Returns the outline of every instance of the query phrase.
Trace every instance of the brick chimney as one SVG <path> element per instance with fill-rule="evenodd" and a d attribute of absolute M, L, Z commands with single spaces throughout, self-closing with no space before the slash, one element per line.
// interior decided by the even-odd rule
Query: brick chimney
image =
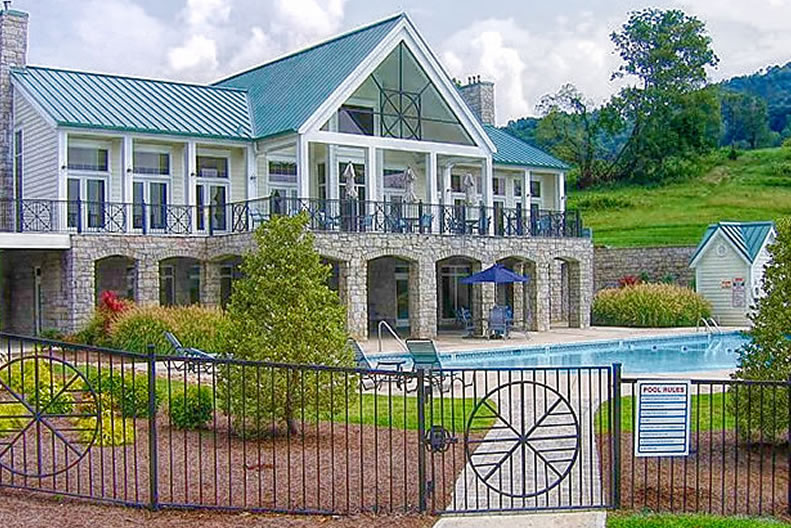
<path fill-rule="evenodd" d="M 13 98 L 10 79 L 10 67 L 24 67 L 26 63 L 28 32 L 28 13 L 16 10 L 10 8 L 11 2 L 6 0 L 0 13 L 0 182 L 0 198 L 13 198 Z"/>
<path fill-rule="evenodd" d="M 482 81 L 480 75 L 476 76 L 468 77 L 467 84 L 460 86 L 459 89 L 463 99 L 483 124 L 495 125 L 494 86 L 494 82 L 486 81 Z"/>

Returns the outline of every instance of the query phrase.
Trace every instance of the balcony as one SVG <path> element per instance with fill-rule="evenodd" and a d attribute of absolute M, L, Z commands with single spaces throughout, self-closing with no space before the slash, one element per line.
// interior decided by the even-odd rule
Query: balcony
<path fill-rule="evenodd" d="M 81 234 L 98 233 L 108 234 L 183 235 L 208 236 L 250 232 L 273 216 L 307 213 L 311 230 L 319 232 L 371 233 L 414 233 L 458 236 L 469 235 L 508 237 L 543 237 L 548 238 L 589 236 L 577 211 L 541 211 L 531 216 L 519 208 L 514 208 L 394 202 L 347 200 L 293 199 L 274 196 L 217 206 L 71 201 L 32 199 L 0 201 L 0 232 Z"/>

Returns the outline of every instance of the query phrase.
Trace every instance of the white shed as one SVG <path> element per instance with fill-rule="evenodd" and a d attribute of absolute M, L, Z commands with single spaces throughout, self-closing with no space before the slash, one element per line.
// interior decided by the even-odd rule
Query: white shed
<path fill-rule="evenodd" d="M 748 316 L 755 302 L 763 293 L 763 279 L 764 269 L 770 258 L 767 247 L 777 237 L 773 222 L 722 222 L 709 226 L 691 259 L 690 265 L 695 271 L 696 291 L 702 295 L 712 304 L 714 317 L 720 325 L 737 326 L 745 326 L 750 324 Z"/>

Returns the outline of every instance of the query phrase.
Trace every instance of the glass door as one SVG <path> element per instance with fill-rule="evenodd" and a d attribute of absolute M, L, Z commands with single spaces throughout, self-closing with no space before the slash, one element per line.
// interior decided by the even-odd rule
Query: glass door
<path fill-rule="evenodd" d="M 146 215 L 145 219 L 148 223 L 146 228 L 151 229 L 163 230 L 167 228 L 168 184 L 164 182 L 148 181 L 135 181 L 133 184 L 133 227 L 141 230 L 144 226 L 144 214 Z"/>
<path fill-rule="evenodd" d="M 67 227 L 75 228 L 101 229 L 105 223 L 106 199 L 106 183 L 104 179 L 86 178 L 68 178 L 67 183 Z"/>
<path fill-rule="evenodd" d="M 87 208 L 87 228 L 94 229 L 103 228 L 105 221 L 105 184 L 104 180 L 90 179 L 86 179 L 86 186 Z"/>
<path fill-rule="evenodd" d="M 402 328 L 409 327 L 410 323 L 409 318 L 409 267 L 396 267 L 395 277 L 396 317 L 396 328 Z"/>
<path fill-rule="evenodd" d="M 202 183 L 197 185 L 196 190 L 196 194 L 198 230 L 205 230 L 207 226 L 206 222 L 207 214 L 210 214 L 211 229 L 224 232 L 227 228 L 227 200 L 228 190 L 227 185 L 218 185 Z"/>
<path fill-rule="evenodd" d="M 464 278 L 471 274 L 471 267 L 462 265 L 442 266 L 441 273 L 441 290 L 442 294 L 441 311 L 441 318 L 443 323 L 452 323 L 457 318 L 457 312 L 459 308 L 466 308 L 472 312 L 472 285 L 459 283 Z"/>

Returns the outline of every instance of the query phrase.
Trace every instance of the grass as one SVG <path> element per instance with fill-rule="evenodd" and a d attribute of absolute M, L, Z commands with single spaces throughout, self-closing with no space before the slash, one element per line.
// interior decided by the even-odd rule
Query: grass
<path fill-rule="evenodd" d="M 737 160 L 729 160 L 723 151 L 712 155 L 710 169 L 698 178 L 654 187 L 633 185 L 569 192 L 569 209 L 582 205 L 582 214 L 585 225 L 593 229 L 595 244 L 619 247 L 694 245 L 698 243 L 707 225 L 724 220 L 774 220 L 791 214 L 791 148 L 784 147 L 743 152 Z"/>
<path fill-rule="evenodd" d="M 771 528 L 789 525 L 777 520 L 761 518 L 731 517 L 723 517 L 695 514 L 676 515 L 672 514 L 609 514 L 607 520 L 607 528 Z"/>
<path fill-rule="evenodd" d="M 361 400 L 351 403 L 349 411 L 349 422 L 354 424 L 377 425 L 381 427 L 387 427 L 391 426 L 395 429 L 418 430 L 417 398 L 413 396 L 393 395 L 391 399 L 386 395 L 363 394 Z M 472 399 L 465 399 L 434 396 L 433 401 L 433 417 L 431 409 L 426 408 L 425 421 L 427 429 L 431 424 L 441 425 L 450 431 L 460 434 L 465 430 L 466 422 L 474 408 L 476 401 Z M 489 427 L 494 423 L 494 418 L 488 418 L 484 420 L 476 420 L 475 427 Z M 335 415 L 332 420 L 337 423 L 345 423 L 345 411 Z"/>
<path fill-rule="evenodd" d="M 735 418 L 730 414 L 727 393 L 692 395 L 691 431 L 713 431 L 730 430 L 735 429 Z M 621 418 L 622 432 L 634 432 L 633 416 L 634 396 L 622 396 L 621 401 Z M 609 400 L 600 406 L 595 416 L 597 431 L 600 424 L 603 432 L 609 432 L 609 424 L 607 418 L 610 412 L 610 403 Z"/>

